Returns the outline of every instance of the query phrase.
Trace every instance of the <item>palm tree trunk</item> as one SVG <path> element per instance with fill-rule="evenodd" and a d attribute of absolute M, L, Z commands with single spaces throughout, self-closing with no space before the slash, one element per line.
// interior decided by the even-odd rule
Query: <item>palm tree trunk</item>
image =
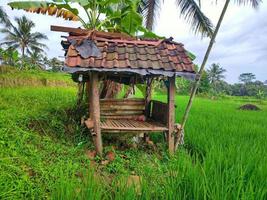
<path fill-rule="evenodd" d="M 21 48 L 22 54 L 22 64 L 20 68 L 20 69 L 24 68 L 25 62 L 25 47 L 26 46 L 22 45 L 22 50 Z"/>
<path fill-rule="evenodd" d="M 146 28 L 151 31 L 152 31 L 154 22 L 155 8 L 156 4 L 155 0 L 149 0 L 148 5 L 148 9 L 147 13 L 148 11 L 146 22 Z"/>
<path fill-rule="evenodd" d="M 226 0 L 226 1 L 221 14 L 219 20 L 217 24 L 214 32 L 211 39 L 208 47 L 200 69 L 197 75 L 196 74 L 196 79 L 191 95 L 183 117 L 181 123 L 181 127 L 178 134 L 179 135 L 181 134 L 184 128 L 188 118 L 190 110 L 191 110 L 193 100 L 194 100 L 195 95 L 200 83 L 201 78 L 203 74 L 203 69 L 204 71 L 205 66 L 210 54 L 212 48 L 221 25 L 226 12 L 229 4 L 230 2 L 230 0 Z M 175 145 L 175 151 L 178 147 L 179 143 L 177 141 Z"/>

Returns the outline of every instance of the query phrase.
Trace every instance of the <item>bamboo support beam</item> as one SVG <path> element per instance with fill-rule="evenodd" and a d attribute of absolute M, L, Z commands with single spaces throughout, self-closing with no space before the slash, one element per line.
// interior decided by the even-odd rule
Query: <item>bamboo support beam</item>
<path fill-rule="evenodd" d="M 228 7 L 230 0 L 226 0 L 224 6 L 217 24 L 214 32 L 211 38 L 209 45 L 207 49 L 203 60 L 199 71 L 196 77 L 196 80 L 193 86 L 193 87 L 188 104 L 187 105 L 186 109 L 181 122 L 181 126 L 179 131 L 179 135 L 180 135 L 184 128 L 186 124 L 192 105 L 194 98 L 200 83 L 201 78 L 203 74 L 204 69 L 207 62 L 212 48 L 221 25 Z M 175 145 L 175 150 L 177 149 L 179 144 L 177 142 Z"/>
<path fill-rule="evenodd" d="M 90 116 L 91 120 L 93 120 L 94 127 L 93 128 L 94 133 L 93 137 L 96 137 L 92 140 L 94 140 L 96 148 L 97 153 L 101 156 L 102 156 L 103 147 L 102 146 L 102 140 L 100 124 L 100 108 L 99 89 L 99 81 L 98 74 L 97 72 L 93 72 L 91 73 L 91 77 L 90 92 L 91 90 L 90 99 Z"/>
<path fill-rule="evenodd" d="M 174 153 L 174 133 L 175 115 L 175 76 L 167 78 L 169 82 L 168 93 L 168 143 L 169 153 L 172 154 Z"/>
<path fill-rule="evenodd" d="M 151 104 L 152 92 L 152 88 L 153 78 L 151 77 L 150 76 L 147 80 L 146 92 L 145 101 L 145 113 L 144 113 L 147 118 L 151 117 L 150 116 L 150 114 L 151 108 L 150 110 Z M 149 141 L 149 137 L 147 133 L 144 133 L 144 141 L 147 142 Z"/>

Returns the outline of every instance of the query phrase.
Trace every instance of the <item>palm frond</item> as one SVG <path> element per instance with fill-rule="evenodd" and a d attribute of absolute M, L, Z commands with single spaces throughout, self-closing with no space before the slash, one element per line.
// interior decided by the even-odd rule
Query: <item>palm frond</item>
<path fill-rule="evenodd" d="M 6 26 L 6 27 L 10 27 L 11 23 L 9 18 L 5 11 L 4 11 L 3 7 L 0 6 L 0 23 Z"/>
<path fill-rule="evenodd" d="M 147 29 L 151 31 L 152 30 L 155 23 L 155 21 L 160 9 L 160 0 L 144 0 L 142 1 L 141 2 L 141 6 L 140 13 L 143 15 L 145 23 Z"/>
<path fill-rule="evenodd" d="M 260 4 L 261 2 L 262 4 L 262 0 L 235 0 L 236 3 L 240 5 L 242 4 L 245 5 L 250 5 L 254 8 L 258 8 Z"/>
<path fill-rule="evenodd" d="M 24 49 L 28 53 L 33 50 L 37 50 L 40 52 L 44 52 L 43 49 L 49 49 L 46 45 L 41 42 L 41 40 L 45 40 L 48 39 L 47 36 L 39 32 L 32 32 L 32 31 L 35 26 L 34 22 L 24 16 L 23 16 L 19 18 L 15 18 L 16 23 L 12 24 L 11 23 L 11 27 L 5 27 L 0 29 L 0 32 L 3 33 L 4 37 L 4 42 L 0 43 L 0 46 L 12 47 L 13 48 L 20 48 L 22 51 L 23 56 L 24 54 Z"/>
<path fill-rule="evenodd" d="M 52 1 L 14 1 L 7 4 L 13 9 L 21 9 L 25 11 L 40 14 L 47 14 L 51 16 L 61 17 L 65 19 L 66 20 L 74 21 L 78 21 L 80 20 L 78 16 L 78 10 L 74 8 L 72 8 L 67 4 L 62 3 L 63 1 L 62 2 L 58 1 L 50 2 Z"/>
<path fill-rule="evenodd" d="M 35 40 L 47 40 L 48 38 L 45 34 L 38 32 L 33 33 L 31 34 L 31 38 Z"/>
<path fill-rule="evenodd" d="M 209 18 L 205 16 L 198 5 L 195 1 L 196 0 L 176 0 L 177 7 L 178 6 L 181 10 L 181 16 L 183 16 L 186 21 L 191 25 L 191 29 L 196 33 L 200 33 L 204 38 L 206 36 L 211 37 L 213 33 L 213 25 Z"/>

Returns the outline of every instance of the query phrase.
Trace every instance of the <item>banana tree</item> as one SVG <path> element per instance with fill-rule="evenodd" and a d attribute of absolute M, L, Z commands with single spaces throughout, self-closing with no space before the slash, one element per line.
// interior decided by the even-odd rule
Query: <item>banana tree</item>
<path fill-rule="evenodd" d="M 85 29 L 106 30 L 112 32 L 123 32 L 134 36 L 141 32 L 147 34 L 151 34 L 147 29 L 143 27 L 142 22 L 142 16 L 137 12 L 140 1 L 138 0 L 72 0 L 53 0 L 49 1 L 14 1 L 7 4 L 13 9 L 21 9 L 29 12 L 41 14 L 45 14 L 62 18 L 66 20 L 75 21 L 79 21 Z M 85 13 L 85 16 L 84 16 L 80 13 Z"/>
<path fill-rule="evenodd" d="M 140 4 L 140 0 L 52 0 L 50 1 L 15 1 L 8 4 L 12 9 L 21 9 L 29 12 L 41 14 L 45 14 L 62 18 L 66 20 L 75 21 L 80 22 L 82 26 L 86 29 L 105 30 L 111 32 L 122 32 L 134 36 L 138 34 L 143 33 L 143 37 L 157 37 L 157 36 L 145 28 L 142 23 L 143 19 L 141 15 L 137 12 Z M 107 92 L 110 90 L 115 91 L 121 87 L 117 84 L 113 83 L 105 84 L 104 85 L 106 89 L 107 93 L 102 95 L 108 97 L 106 96 L 111 92 Z M 81 15 L 85 12 L 85 16 Z"/>

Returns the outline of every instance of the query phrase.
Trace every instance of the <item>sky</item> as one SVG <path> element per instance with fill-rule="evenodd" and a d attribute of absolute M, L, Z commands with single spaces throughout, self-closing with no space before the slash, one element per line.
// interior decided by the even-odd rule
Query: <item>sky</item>
<path fill-rule="evenodd" d="M 256 75 L 257 80 L 263 81 L 267 80 L 267 0 L 263 0 L 264 3 L 261 4 L 259 9 L 255 10 L 249 6 L 241 6 L 231 3 L 227 12 L 206 66 L 206 70 L 213 63 L 219 63 L 221 67 L 227 70 L 225 80 L 230 83 L 238 82 L 238 76 L 242 73 L 246 73 L 250 72 Z M 201 38 L 201 35 L 196 35 L 191 31 L 190 27 L 180 16 L 180 12 L 175 4 L 175 0 L 162 0 L 161 8 L 154 27 L 154 32 L 159 35 L 167 37 L 172 36 L 175 41 L 183 43 L 185 48 L 196 55 L 195 64 L 201 65 L 205 53 L 209 42 L 209 38 Z M 0 0 L 0 6 L 3 6 L 7 13 L 12 19 L 16 16 L 20 16 L 25 15 L 35 22 L 36 26 L 34 31 L 38 31 L 44 33 L 48 36 L 49 40 L 45 42 L 49 48 L 47 52 L 48 57 L 62 57 L 64 53 L 60 44 L 61 36 L 67 34 L 50 31 L 50 25 L 56 25 L 74 27 L 78 27 L 81 25 L 77 22 L 72 22 L 50 16 L 46 16 L 23 12 L 25 11 L 11 10 L 6 4 L 11 1 L 5 0 Z M 216 25 L 223 6 L 223 1 L 215 5 L 215 0 L 202 0 L 202 11 L 210 18 L 214 25 Z M 4 37 L 0 34 L 0 40 Z"/>

